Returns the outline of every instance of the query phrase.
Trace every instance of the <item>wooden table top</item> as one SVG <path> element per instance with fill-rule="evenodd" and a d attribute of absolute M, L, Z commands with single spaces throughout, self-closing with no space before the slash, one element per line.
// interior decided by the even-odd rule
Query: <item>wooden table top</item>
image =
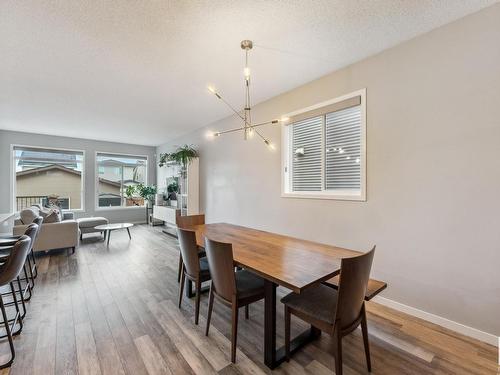
<path fill-rule="evenodd" d="M 216 223 L 191 226 L 196 231 L 197 245 L 204 248 L 204 236 L 216 241 L 229 243 L 233 244 L 233 255 L 236 264 L 248 269 L 273 282 L 299 293 L 307 287 L 318 282 L 327 280 L 339 273 L 341 258 L 355 256 L 361 254 L 360 252 L 268 232 L 240 226 L 224 223 Z"/>

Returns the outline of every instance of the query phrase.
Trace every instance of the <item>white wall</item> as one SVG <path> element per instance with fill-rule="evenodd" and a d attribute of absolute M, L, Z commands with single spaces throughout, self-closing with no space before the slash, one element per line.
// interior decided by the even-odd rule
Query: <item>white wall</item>
<path fill-rule="evenodd" d="M 205 137 L 207 130 L 221 130 L 241 125 L 235 118 L 229 118 L 158 148 L 157 153 L 185 143 L 199 144 L 201 203 L 209 222 L 225 221 L 360 250 L 366 250 L 377 244 L 373 277 L 388 281 L 389 286 L 384 296 L 399 302 L 496 335 L 500 335 L 500 156 L 500 4 L 491 7 L 258 105 L 252 110 L 255 123 L 363 88 L 367 88 L 367 202 L 280 198 L 280 149 L 270 153 L 259 140 L 243 141 L 241 134 L 229 134 L 209 141 Z M 270 126 L 261 130 L 279 144 L 280 129 Z M 252 83 L 259 86 L 259 77 L 255 76 Z"/>
<path fill-rule="evenodd" d="M 154 147 L 90 140 L 75 138 L 51 136 L 46 135 L 0 130 L 0 198 L 0 213 L 12 212 L 13 193 L 11 191 L 11 167 L 10 146 L 14 144 L 31 146 L 73 149 L 85 151 L 84 195 L 84 211 L 75 211 L 76 217 L 104 216 L 112 222 L 122 222 L 126 221 L 137 222 L 145 222 L 146 218 L 145 208 L 124 208 L 100 210 L 96 210 L 95 195 L 95 151 L 144 155 L 148 155 L 148 183 L 152 184 L 156 182 L 155 151 Z"/>

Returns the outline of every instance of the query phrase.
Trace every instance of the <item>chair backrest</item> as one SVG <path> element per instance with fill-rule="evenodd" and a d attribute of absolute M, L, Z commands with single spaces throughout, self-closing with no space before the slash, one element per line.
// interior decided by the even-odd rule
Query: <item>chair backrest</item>
<path fill-rule="evenodd" d="M 209 266 L 212 283 L 215 293 L 227 301 L 232 302 L 233 295 L 236 295 L 236 284 L 234 270 L 233 252 L 231 244 L 219 242 L 205 238 L 205 249 Z"/>
<path fill-rule="evenodd" d="M 194 225 L 198 225 L 205 224 L 205 216 L 204 214 L 200 214 L 198 215 L 177 216 L 176 221 L 176 223 L 179 228 L 188 229 Z"/>
<path fill-rule="evenodd" d="M 189 276 L 196 277 L 200 270 L 199 258 L 198 251 L 198 247 L 196 243 L 196 234 L 194 231 L 178 227 L 177 230 L 181 254 L 185 269 L 185 271 Z"/>
<path fill-rule="evenodd" d="M 39 226 L 33 222 L 34 223 L 29 224 L 24 233 L 24 235 L 25 235 L 29 237 L 31 241 L 30 244 L 30 251 L 34 244 L 39 231 Z"/>
<path fill-rule="evenodd" d="M 26 260 L 26 257 L 30 249 L 31 239 L 27 235 L 23 235 L 14 245 L 7 260 L 4 264 L 0 266 L 0 286 L 6 285 L 17 278 L 17 277 L 21 271 Z"/>
<path fill-rule="evenodd" d="M 372 264 L 375 250 L 375 245 L 370 251 L 359 256 L 348 258 L 343 258 L 341 262 L 341 267 L 338 294 L 337 308 L 335 314 L 335 321 L 340 320 L 341 324 L 343 328 L 351 325 L 359 317 L 364 301 L 367 286 L 369 279 Z"/>
<path fill-rule="evenodd" d="M 33 220 L 33 223 L 37 224 L 40 227 L 41 226 L 43 222 L 43 217 L 41 216 L 39 216 Z"/>

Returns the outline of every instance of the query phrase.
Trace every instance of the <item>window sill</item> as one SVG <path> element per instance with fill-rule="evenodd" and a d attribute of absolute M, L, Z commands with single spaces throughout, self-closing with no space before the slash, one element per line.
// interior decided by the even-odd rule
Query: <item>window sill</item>
<path fill-rule="evenodd" d="M 363 194 L 343 194 L 339 193 L 335 194 L 322 192 L 296 192 L 292 193 L 284 192 L 281 195 L 282 198 L 289 198 L 308 199 L 331 200 L 353 201 L 362 202 L 366 202 L 366 196 Z"/>
<path fill-rule="evenodd" d="M 124 210 L 136 210 L 140 209 L 145 210 L 146 206 L 116 206 L 112 207 L 97 207 L 96 206 L 95 211 L 105 211 Z"/>

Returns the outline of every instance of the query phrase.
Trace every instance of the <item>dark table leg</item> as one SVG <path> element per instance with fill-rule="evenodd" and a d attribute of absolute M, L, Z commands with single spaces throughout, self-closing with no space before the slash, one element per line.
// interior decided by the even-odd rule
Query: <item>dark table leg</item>
<path fill-rule="evenodd" d="M 108 230 L 107 233 L 107 245 L 109 246 L 110 237 L 111 231 L 112 230 Z"/>
<path fill-rule="evenodd" d="M 274 283 L 266 279 L 264 284 L 265 292 L 265 299 L 264 336 L 264 362 L 270 369 L 274 369 L 278 364 L 276 358 L 276 291 L 277 285 Z"/>
<path fill-rule="evenodd" d="M 264 347 L 264 362 L 270 369 L 274 369 L 286 360 L 285 351 L 284 346 L 277 350 L 276 349 L 276 291 L 277 285 L 271 281 L 265 280 L 265 298 Z M 308 343 L 318 338 L 321 334 L 321 331 L 312 325 L 310 329 L 305 331 L 291 341 L 290 353 L 292 354 Z"/>
<path fill-rule="evenodd" d="M 131 235 L 129 229 L 130 228 L 126 228 L 128 233 L 129 238 L 131 241 Z"/>

